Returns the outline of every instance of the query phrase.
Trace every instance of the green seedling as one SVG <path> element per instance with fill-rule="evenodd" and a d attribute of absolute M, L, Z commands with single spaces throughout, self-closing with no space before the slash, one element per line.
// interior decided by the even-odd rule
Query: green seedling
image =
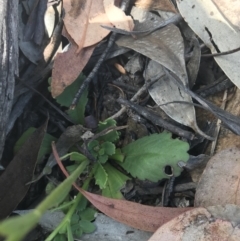
<path fill-rule="evenodd" d="M 74 198 L 70 197 L 69 192 L 72 182 L 81 174 L 88 177 L 83 183 L 83 189 L 87 189 L 91 180 L 95 178 L 95 184 L 98 185 L 104 196 L 119 199 L 123 198 L 122 194 L 120 190 L 130 178 L 121 172 L 116 166 L 119 165 L 134 177 L 144 180 L 148 180 L 156 182 L 162 179 L 180 175 L 182 170 L 178 165 L 178 161 L 187 161 L 189 156 L 187 152 L 189 148 L 188 143 L 176 139 L 172 139 L 170 133 L 165 132 L 144 137 L 121 148 L 116 149 L 116 144 L 119 139 L 119 133 L 115 130 L 116 124 L 115 120 L 110 119 L 99 123 L 96 134 L 98 137 L 89 141 L 87 146 L 90 153 L 96 161 L 91 163 L 84 155 L 76 151 L 67 154 L 60 159 L 65 160 L 69 160 L 73 163 L 65 168 L 72 175 L 55 188 L 50 182 L 47 188 L 48 197 L 38 206 L 34 212 L 19 218 L 11 218 L 0 223 L 0 234 L 7 236 L 7 241 L 14 241 L 21 240 L 22 237 L 35 226 L 44 211 L 51 208 L 55 210 L 61 209 L 65 213 L 65 217 L 58 226 L 49 236 L 46 240 L 49 241 L 54 240 L 58 241 L 63 240 L 73 240 L 79 238 L 84 233 L 88 233 L 94 231 L 95 227 L 92 223 L 95 213 L 93 209 L 87 207 L 87 200 L 80 193 Z M 81 83 L 83 77 L 79 77 L 79 79 L 70 86 L 66 88 L 62 95 L 56 98 L 57 103 L 65 107 L 69 107 L 76 90 Z M 85 107 L 87 100 L 87 92 L 76 107 L 76 112 L 67 112 L 72 119 L 77 124 L 83 124 Z M 47 134 L 42 144 L 41 157 L 50 152 L 51 148 L 50 142 L 55 138 Z M 19 149 L 32 128 L 20 138 L 15 147 L 15 150 Z M 171 167 L 171 173 L 166 173 L 166 167 Z M 106 134 L 97 135 L 102 132 L 106 130 Z"/>

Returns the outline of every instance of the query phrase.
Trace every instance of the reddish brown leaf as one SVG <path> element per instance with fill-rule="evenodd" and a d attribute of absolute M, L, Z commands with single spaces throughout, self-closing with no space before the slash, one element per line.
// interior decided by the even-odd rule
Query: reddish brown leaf
<path fill-rule="evenodd" d="M 73 183 L 74 187 L 86 197 L 95 207 L 108 216 L 116 220 L 132 227 L 146 231 L 154 232 L 162 225 L 167 222 L 192 208 L 178 208 L 156 207 L 148 206 L 124 200 L 117 200 L 105 197 L 88 192 L 82 189 Z M 60 159 L 58 155 L 54 143 L 52 146 L 54 155 L 61 169 L 66 176 L 70 176 L 62 164 Z"/>
<path fill-rule="evenodd" d="M 47 124 L 47 120 L 46 123 L 35 131 L 24 144 L 20 150 L 13 159 L 7 167 L 3 174 L 1 175 L 0 180 L 0 219 L 3 219 L 7 217 L 24 197 L 28 190 L 30 185 L 26 185 L 26 183 L 31 182 L 36 163 L 38 154 L 46 130 Z"/>
<path fill-rule="evenodd" d="M 87 63 L 92 54 L 93 50 L 94 50 L 95 46 L 88 47 L 83 49 L 77 54 L 77 46 L 76 44 L 72 44 L 67 52 L 59 53 L 57 55 L 55 59 L 52 74 L 51 91 L 52 95 L 54 98 L 61 94 L 67 86 L 68 86 L 74 81 L 75 81 Z"/>

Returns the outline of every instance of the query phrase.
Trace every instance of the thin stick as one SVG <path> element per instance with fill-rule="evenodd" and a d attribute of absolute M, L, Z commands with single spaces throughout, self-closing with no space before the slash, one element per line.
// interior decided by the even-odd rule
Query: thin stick
<path fill-rule="evenodd" d="M 214 136 L 215 136 L 215 140 L 212 143 L 211 148 L 210 155 L 211 157 L 214 153 L 216 146 L 219 134 L 221 127 L 221 122 L 223 122 L 219 119 L 218 118 L 217 123 Z M 227 99 L 228 90 L 225 90 L 223 97 L 223 101 L 222 102 L 221 107 L 224 111 L 226 105 Z"/>
<path fill-rule="evenodd" d="M 234 53 L 238 51 L 240 51 L 240 47 L 239 46 L 238 48 L 231 50 L 219 53 L 209 54 L 204 54 L 200 56 L 202 57 L 216 57 L 220 56 L 227 55 Z"/>
<path fill-rule="evenodd" d="M 138 100 L 143 93 L 147 91 L 149 87 L 159 79 L 163 76 L 160 76 L 157 80 L 155 79 L 150 81 L 146 81 L 146 82 L 137 92 L 130 100 L 132 102 L 134 102 Z M 123 107 L 116 113 L 112 116 L 107 119 L 115 119 L 121 116 L 127 109 L 125 106 Z"/>

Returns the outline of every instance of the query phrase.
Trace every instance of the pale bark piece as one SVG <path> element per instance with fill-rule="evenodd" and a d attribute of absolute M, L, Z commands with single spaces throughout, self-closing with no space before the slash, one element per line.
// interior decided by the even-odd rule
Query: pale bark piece
<path fill-rule="evenodd" d="M 0 122 L 0 158 L 1 158 L 4 147 L 6 135 L 6 128 L 9 117 L 12 107 L 14 93 L 15 75 L 19 76 L 18 75 L 18 1 L 12 0 L 2 1 L 0 3 L 0 58 Z"/>
<path fill-rule="evenodd" d="M 81 238 L 82 241 L 134 241 L 146 241 L 152 234 L 153 233 L 142 231 L 137 229 L 131 228 L 128 226 L 118 222 L 104 215 L 105 214 L 98 213 L 96 219 L 93 223 L 96 225 L 97 229 L 93 233 L 89 234 L 84 234 Z"/>
<path fill-rule="evenodd" d="M 235 222 L 234 216 L 229 215 L 223 210 L 227 207 L 223 206 L 222 209 L 212 207 L 208 209 L 202 208 L 201 207 L 194 209 L 182 214 L 160 227 L 148 241 L 186 241 L 208 241 L 217 240 L 222 241 L 226 240 L 231 241 L 235 241 L 239 240 L 240 230 L 238 226 L 232 224 L 232 217 Z M 233 207 L 228 208 L 228 210 L 233 209 L 231 210 L 237 211 L 239 216 L 239 208 Z"/>
<path fill-rule="evenodd" d="M 202 175 L 197 187 L 195 198 L 195 206 L 199 206 L 206 207 L 214 205 L 218 205 L 231 204 L 240 205 L 240 184 L 239 186 L 240 179 L 239 175 L 240 171 L 240 148 L 231 148 L 222 151 L 218 153 L 210 159 Z"/>
<path fill-rule="evenodd" d="M 210 49 L 212 53 L 223 52 L 231 50 L 240 47 L 240 38 L 239 19 L 235 20 L 235 18 L 231 24 L 231 17 L 223 14 L 229 13 L 233 14 L 233 11 L 225 10 L 226 5 L 221 5 L 223 2 L 229 6 L 230 6 L 232 1 L 216 1 L 218 5 L 217 7 L 213 1 L 193 0 L 177 0 L 178 7 L 181 14 L 185 20 L 194 31 L 203 41 Z M 234 84 L 240 89 L 240 74 L 239 70 L 240 62 L 240 51 L 231 54 L 215 57 L 214 57 L 216 61 L 225 73 Z M 239 13 L 240 9 L 235 9 L 234 14 L 239 17 Z M 222 6 L 221 7 L 224 11 L 219 10 L 218 6 Z"/>

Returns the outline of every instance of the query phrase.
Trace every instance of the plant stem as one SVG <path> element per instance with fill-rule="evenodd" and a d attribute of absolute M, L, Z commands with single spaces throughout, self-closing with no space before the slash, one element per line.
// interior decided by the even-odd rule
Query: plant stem
<path fill-rule="evenodd" d="M 72 183 L 73 183 L 80 174 L 84 171 L 86 167 L 89 163 L 89 161 L 87 158 L 86 160 L 82 162 L 79 166 L 69 177 L 65 183 L 65 181 L 58 186 L 57 188 L 52 191 L 49 196 L 47 196 L 45 200 L 37 206 L 36 210 L 37 210 L 42 214 L 48 209 L 52 208 L 55 205 L 61 202 L 66 196 L 70 190 L 71 189 L 71 185 L 68 185 Z"/>
<path fill-rule="evenodd" d="M 75 199 L 73 204 L 70 209 L 69 209 L 67 214 L 66 214 L 64 218 L 58 226 L 53 231 L 47 238 L 45 241 L 50 241 L 57 235 L 59 231 L 64 225 L 68 225 L 70 223 L 72 215 L 74 214 L 77 207 L 79 203 L 83 197 L 84 196 L 80 193 L 79 192 Z M 87 190 L 89 186 L 89 184 L 92 178 L 94 172 L 92 169 L 88 177 L 85 181 L 82 187 L 85 190 Z"/>

